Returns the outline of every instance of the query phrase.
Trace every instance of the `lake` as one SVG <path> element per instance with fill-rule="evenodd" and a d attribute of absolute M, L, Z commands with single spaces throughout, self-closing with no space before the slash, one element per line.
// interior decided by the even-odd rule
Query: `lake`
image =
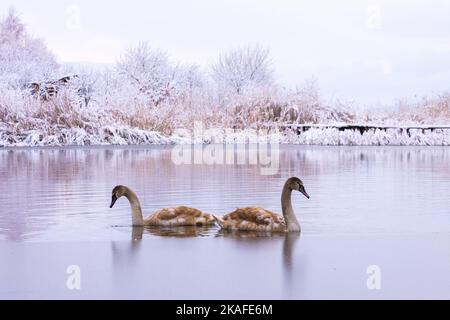
<path fill-rule="evenodd" d="M 277 171 L 271 175 L 262 174 L 262 165 L 248 163 L 210 164 L 180 164 L 174 161 L 173 146 L 126 147 L 21 148 L 0 150 L 0 298 L 76 299 L 80 298 L 183 299 L 276 299 L 359 298 L 364 299 L 427 298 L 450 299 L 450 147 L 325 147 L 280 145 Z M 302 235 L 225 233 L 216 228 L 132 228 L 129 203 L 121 198 L 110 210 L 111 190 L 117 184 L 128 185 L 138 194 L 145 216 L 162 207 L 185 204 L 219 216 L 241 206 L 258 205 L 281 214 L 280 195 L 284 181 L 292 175 L 301 178 L 311 199 L 293 193 L 293 206 L 302 228 Z M 67 285 L 74 266 L 80 276 L 79 289 Z M 243 146 L 234 153 L 248 150 Z"/>

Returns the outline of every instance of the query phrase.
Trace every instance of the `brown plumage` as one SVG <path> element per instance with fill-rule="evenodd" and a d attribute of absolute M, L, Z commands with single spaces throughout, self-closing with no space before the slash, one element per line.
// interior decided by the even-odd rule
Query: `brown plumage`
<path fill-rule="evenodd" d="M 217 222 L 223 229 L 230 230 L 255 231 L 260 232 L 283 232 L 300 231 L 300 226 L 293 211 L 291 201 L 291 196 L 292 190 L 297 190 L 308 198 L 309 196 L 306 191 L 301 180 L 296 177 L 291 177 L 286 181 L 282 191 L 281 201 L 283 216 L 281 216 L 263 208 L 252 206 L 243 208 L 239 208 L 230 213 L 226 214 L 222 218 L 214 216 Z"/>
<path fill-rule="evenodd" d="M 212 215 L 201 211 L 197 209 L 184 206 L 177 206 L 179 207 L 161 209 L 151 214 L 148 218 L 144 219 L 144 225 L 165 226 L 201 226 L 214 224 L 214 219 Z"/>
<path fill-rule="evenodd" d="M 265 231 L 282 232 L 287 228 L 283 217 L 263 208 L 251 206 L 253 207 L 249 207 L 239 208 L 230 213 L 223 216 L 223 228 L 233 230 Z"/>
<path fill-rule="evenodd" d="M 119 185 L 112 190 L 112 198 L 110 208 L 113 207 L 118 198 L 124 196 L 129 200 L 132 211 L 132 225 L 135 226 L 205 226 L 214 224 L 215 220 L 211 214 L 205 213 L 197 209 L 184 206 L 180 206 L 171 208 L 166 208 L 158 210 L 153 213 L 148 217 L 144 219 L 142 213 L 140 203 L 136 194 L 129 188 L 125 186 Z"/>

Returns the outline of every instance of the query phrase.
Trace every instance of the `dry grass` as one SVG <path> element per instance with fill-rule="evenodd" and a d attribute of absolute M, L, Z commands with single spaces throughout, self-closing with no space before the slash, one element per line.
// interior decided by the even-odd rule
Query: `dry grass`
<path fill-rule="evenodd" d="M 261 92 L 246 96 L 239 95 L 228 97 L 226 101 L 219 101 L 206 97 L 200 97 L 193 101 L 173 101 L 156 106 L 147 103 L 145 99 L 136 99 L 122 100 L 104 105 L 93 103 L 86 107 L 81 104 L 69 93 L 64 93 L 45 102 L 16 92 L 0 96 L 0 140 L 7 141 L 12 144 L 32 139 L 40 141 L 58 141 L 62 144 L 71 143 L 79 138 L 82 144 L 89 140 L 89 136 L 96 136 L 94 143 L 108 143 L 134 141 L 152 141 L 154 132 L 166 137 L 171 135 L 178 128 L 192 129 L 196 122 L 201 122 L 204 129 L 217 128 L 254 129 L 276 127 L 282 124 L 293 123 L 320 123 L 343 122 L 348 123 L 377 121 L 395 121 L 403 123 L 436 123 L 445 124 L 450 122 L 450 94 L 445 94 L 426 99 L 413 106 L 403 103 L 396 112 L 387 113 L 381 117 L 372 117 L 368 114 L 354 112 L 352 108 L 342 105 L 329 106 L 316 95 L 305 92 L 281 93 L 273 92 Z"/>
<path fill-rule="evenodd" d="M 398 107 L 398 111 L 394 112 L 391 116 L 400 121 L 411 122 L 423 124 L 450 124 L 450 94 L 446 93 L 442 94 L 424 98 L 417 103 L 411 104 L 404 100 L 399 102 Z"/>

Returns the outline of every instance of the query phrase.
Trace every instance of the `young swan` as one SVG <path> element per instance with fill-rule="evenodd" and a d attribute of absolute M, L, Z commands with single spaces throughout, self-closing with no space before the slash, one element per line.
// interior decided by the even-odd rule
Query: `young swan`
<path fill-rule="evenodd" d="M 302 181 L 296 177 L 291 177 L 285 182 L 281 196 L 281 201 L 282 211 L 284 218 L 263 208 L 257 207 L 251 207 L 239 208 L 232 212 L 225 215 L 221 218 L 214 216 L 217 222 L 223 229 L 232 230 L 261 231 L 264 232 L 268 231 L 273 232 L 300 232 L 300 225 L 294 213 L 291 202 L 291 196 L 292 190 L 297 190 L 309 199 L 310 198 L 305 189 Z"/>
<path fill-rule="evenodd" d="M 132 212 L 132 225 L 135 226 L 205 226 L 214 224 L 214 217 L 210 214 L 204 213 L 198 209 L 182 206 L 171 208 L 166 208 L 158 210 L 145 219 L 143 217 L 140 203 L 136 194 L 129 188 L 122 185 L 115 186 L 112 191 L 112 198 L 110 208 L 112 208 L 119 197 L 125 196 L 129 200 Z"/>

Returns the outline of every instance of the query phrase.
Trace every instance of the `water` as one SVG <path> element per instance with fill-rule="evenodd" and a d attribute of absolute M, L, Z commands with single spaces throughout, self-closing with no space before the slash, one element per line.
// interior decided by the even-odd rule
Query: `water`
<path fill-rule="evenodd" d="M 175 165 L 171 159 L 171 147 L 52 148 L 0 150 L 0 298 L 210 298 L 265 298 L 272 299 L 323 298 L 450 298 L 450 147 L 335 147 L 281 146 L 279 172 L 270 176 L 261 175 L 259 166 L 252 165 Z M 302 227 L 302 236 L 291 235 L 229 234 L 219 231 L 217 227 L 201 228 L 130 228 L 130 210 L 126 199 L 119 199 L 113 209 L 109 209 L 111 190 L 116 184 L 124 184 L 135 190 L 140 199 L 145 216 L 162 207 L 185 204 L 214 214 L 224 214 L 240 206 L 258 205 L 280 213 L 280 192 L 285 179 L 297 175 L 303 180 L 311 200 L 294 193 L 293 206 Z M 75 264 L 82 270 L 82 290 L 68 290 L 66 286 L 66 267 Z M 376 264 L 382 271 L 382 290 L 367 289 L 367 268 Z"/>

